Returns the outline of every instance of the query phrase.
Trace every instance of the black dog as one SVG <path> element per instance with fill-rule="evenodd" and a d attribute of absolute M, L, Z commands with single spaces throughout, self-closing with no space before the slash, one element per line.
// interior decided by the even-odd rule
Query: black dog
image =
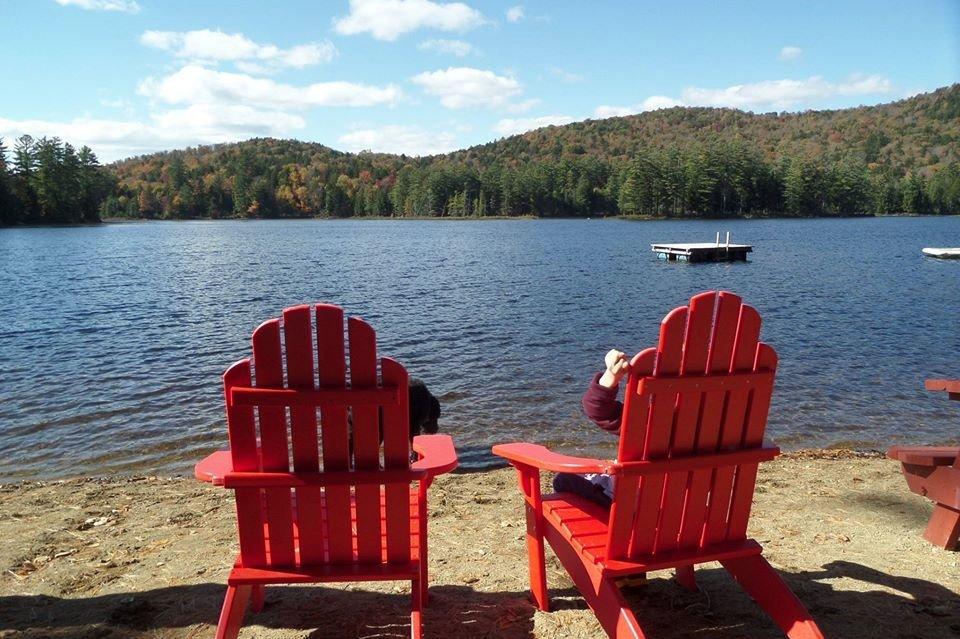
<path fill-rule="evenodd" d="M 409 406 L 410 440 L 421 433 L 432 434 L 437 433 L 439 429 L 438 420 L 441 414 L 440 402 L 431 394 L 422 380 L 412 377 L 409 381 Z"/>
<path fill-rule="evenodd" d="M 410 442 L 415 437 L 423 433 L 434 434 L 439 430 L 438 420 L 441 414 L 440 402 L 431 394 L 422 380 L 415 378 L 410 378 L 408 388 Z M 351 457 L 353 453 L 353 426 L 352 415 L 348 415 L 348 426 L 350 431 L 349 442 Z M 381 445 L 383 442 L 383 429 L 381 420 L 379 437 Z"/>

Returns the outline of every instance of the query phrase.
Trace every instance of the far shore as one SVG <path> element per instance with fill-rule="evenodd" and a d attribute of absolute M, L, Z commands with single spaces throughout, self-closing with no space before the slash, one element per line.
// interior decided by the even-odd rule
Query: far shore
<path fill-rule="evenodd" d="M 453 222 L 476 221 L 501 221 L 506 220 L 527 221 L 550 220 L 580 220 L 667 221 L 731 222 L 749 220 L 818 220 L 841 219 L 886 218 L 945 218 L 960 217 L 960 213 L 945 215 L 923 215 L 906 213 L 886 214 L 864 214 L 825 216 L 765 215 L 672 217 L 642 215 L 552 216 L 519 215 L 515 216 L 368 216 L 345 217 L 323 216 L 281 217 L 221 217 L 145 218 L 105 217 L 98 222 L 88 223 L 0 225 L 0 229 L 27 228 L 49 228 L 94 227 L 102 225 L 127 224 L 136 224 L 154 222 L 278 221 L 396 221 L 400 222 L 431 221 L 448 221 Z"/>
<path fill-rule="evenodd" d="M 86 637 L 183 639 L 212 636 L 225 589 L 225 579 L 237 548 L 233 500 L 230 492 L 185 477 L 119 476 L 0 485 L 0 637 L 6 639 Z M 871 639 L 881 632 L 888 637 L 945 637 L 960 634 L 960 554 L 932 546 L 921 537 L 932 504 L 908 490 L 897 463 L 876 454 L 837 450 L 790 452 L 761 467 L 749 533 L 765 547 L 764 553 L 815 617 L 827 636 L 846 639 Z M 547 564 L 553 612 L 539 612 L 528 602 L 523 511 L 512 468 L 444 475 L 430 488 L 430 602 L 424 618 L 426 636 L 474 638 L 590 638 L 603 636 L 595 618 L 549 550 Z M 240 639 L 318 636 L 334 638 L 409 636 L 409 586 L 396 582 L 268 587 L 264 612 L 247 615 Z M 716 563 L 698 568 L 699 593 L 680 589 L 668 572 L 651 573 L 648 583 L 630 587 L 625 594 L 652 637 L 779 638 L 783 636 Z"/>
<path fill-rule="evenodd" d="M 128 218 L 120 217 L 102 218 L 100 223 L 109 224 L 152 222 L 213 221 L 259 221 L 272 220 L 355 221 L 473 221 L 516 220 L 528 221 L 535 220 L 615 220 L 638 221 L 711 221 L 770 220 L 808 220 L 882 218 L 932 218 L 959 217 L 960 213 L 945 215 L 923 215 L 907 213 L 883 214 L 864 213 L 851 215 L 813 216 L 801 216 L 781 214 L 730 216 L 719 215 L 711 216 L 672 217 L 645 215 L 552 216 L 520 215 L 511 216 L 503 215 L 477 216 L 357 216 L 345 217 L 323 216 L 281 217 L 227 217 L 143 218 Z"/>

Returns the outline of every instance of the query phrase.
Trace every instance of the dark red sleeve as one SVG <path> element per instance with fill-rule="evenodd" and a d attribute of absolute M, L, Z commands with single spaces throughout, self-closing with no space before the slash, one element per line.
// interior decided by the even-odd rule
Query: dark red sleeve
<path fill-rule="evenodd" d="M 596 373 L 582 399 L 582 404 L 584 412 L 588 418 L 601 428 L 615 433 L 619 431 L 623 409 L 623 403 L 617 400 L 618 387 L 612 388 L 606 388 L 598 383 L 602 373 Z"/>

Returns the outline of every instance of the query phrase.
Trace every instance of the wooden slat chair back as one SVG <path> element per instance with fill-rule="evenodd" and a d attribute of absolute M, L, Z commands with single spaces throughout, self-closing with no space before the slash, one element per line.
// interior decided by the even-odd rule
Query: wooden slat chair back
<path fill-rule="evenodd" d="M 427 596 L 426 494 L 433 477 L 453 469 L 457 462 L 451 438 L 445 435 L 416 436 L 412 446 L 420 459 L 411 464 L 407 371 L 394 359 L 377 357 L 375 332 L 364 320 L 350 317 L 345 337 L 343 309 L 329 304 L 285 308 L 281 317 L 264 322 L 253 332 L 253 357 L 237 361 L 223 375 L 230 449 L 207 456 L 195 469 L 196 478 L 235 490 L 240 554 L 231 573 L 216 638 L 236 638 L 250 598 L 256 611 L 263 605 L 265 583 L 384 580 L 411 580 L 413 601 L 412 636 L 421 636 L 421 611 Z"/>
<path fill-rule="evenodd" d="M 516 467 L 527 513 L 527 539 L 532 597 L 541 610 L 549 610 L 543 543 L 546 539 L 610 637 L 634 639 L 647 636 L 619 590 L 618 579 L 657 570 L 676 569 L 680 584 L 695 590 L 694 565 L 718 560 L 791 639 L 822 639 L 823 635 L 811 616 L 761 554 L 763 548 L 746 534 L 759 463 L 774 458 L 780 451 L 763 443 L 777 363 L 776 351 L 759 340 L 761 320 L 757 312 L 732 293 L 711 291 L 694 296 L 688 305 L 674 310 L 662 321 L 658 346 L 642 351 L 632 359 L 626 385 L 617 459 L 605 460 L 561 455 L 533 443 L 497 444 L 492 450 Z M 542 471 L 611 474 L 615 486 L 610 511 L 575 494 L 540 495 Z"/>
<path fill-rule="evenodd" d="M 772 347 L 759 341 L 761 321 L 757 311 L 732 294 L 709 292 L 692 297 L 688 306 L 675 309 L 662 321 L 658 347 L 643 351 L 633 359 L 627 383 L 617 462 L 619 468 L 610 518 L 606 558 L 629 560 L 700 551 L 712 545 L 745 539 L 759 461 L 771 458 L 769 452 L 748 453 L 762 446 L 778 357 Z M 685 467 L 696 460 L 696 469 Z M 673 466 L 662 465 L 672 459 Z"/>
<path fill-rule="evenodd" d="M 389 358 L 379 360 L 383 382 L 378 382 L 375 334 L 367 322 L 357 318 L 348 319 L 348 340 L 344 340 L 342 308 L 330 305 L 288 307 L 280 318 L 264 322 L 253 333 L 253 359 L 240 360 L 224 376 L 230 449 L 234 472 L 263 473 L 263 477 L 250 476 L 250 487 L 237 486 L 237 505 L 241 554 L 244 566 L 269 568 L 327 564 L 411 562 L 409 486 L 417 478 L 410 473 L 408 374 L 400 364 Z M 270 472 L 296 473 L 303 485 L 269 487 Z M 385 513 L 382 520 L 380 486 L 384 486 Z M 383 432 L 383 461 L 380 457 L 380 424 Z M 350 471 L 366 471 L 351 477 Z M 315 328 L 310 316 L 315 309 Z"/>

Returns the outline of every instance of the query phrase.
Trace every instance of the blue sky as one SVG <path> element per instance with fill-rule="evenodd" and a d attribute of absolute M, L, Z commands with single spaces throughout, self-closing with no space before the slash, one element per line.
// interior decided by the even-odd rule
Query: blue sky
<path fill-rule="evenodd" d="M 235 1 L 125 0 L 0 0 L 0 87 L 0 134 L 10 146 L 18 134 L 56 135 L 75 144 L 89 144 L 105 162 L 151 151 L 268 136 L 316 141 L 338 149 L 431 154 L 474 145 L 544 125 L 626 114 L 675 105 L 729 106 L 759 112 L 833 108 L 888 102 L 960 81 L 960 5 L 959 1 L 727 2 L 498 2 L 421 0 Z"/>

